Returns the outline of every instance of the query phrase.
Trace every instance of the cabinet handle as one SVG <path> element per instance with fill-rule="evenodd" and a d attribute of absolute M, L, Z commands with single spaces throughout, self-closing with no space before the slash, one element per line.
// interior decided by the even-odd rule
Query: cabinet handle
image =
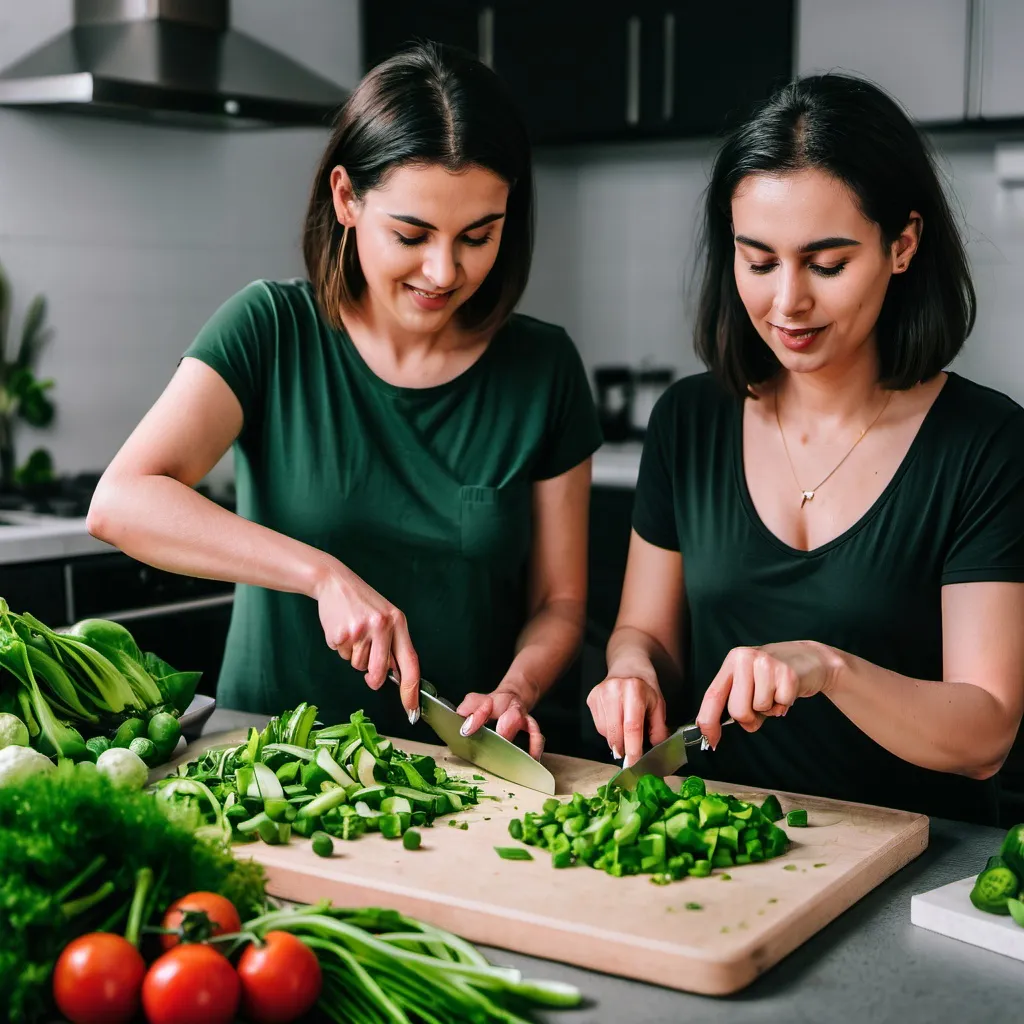
<path fill-rule="evenodd" d="M 627 25 L 626 109 L 626 124 L 634 125 L 638 124 L 640 119 L 640 68 L 641 22 L 639 16 L 634 15 L 628 18 Z"/>
<path fill-rule="evenodd" d="M 485 6 L 480 9 L 478 16 L 478 57 L 481 62 L 493 70 L 494 66 L 494 42 L 495 12 L 493 6 Z"/>
<path fill-rule="evenodd" d="M 968 25 L 967 68 L 965 86 L 965 114 L 967 118 L 980 118 L 982 113 L 985 71 L 984 63 L 986 44 L 985 4 L 983 0 L 968 0 Z"/>
<path fill-rule="evenodd" d="M 676 48 L 676 20 L 674 12 L 667 12 L 664 18 L 663 34 L 664 50 L 664 62 L 662 112 L 664 122 L 671 121 L 674 115 L 675 64 Z"/>

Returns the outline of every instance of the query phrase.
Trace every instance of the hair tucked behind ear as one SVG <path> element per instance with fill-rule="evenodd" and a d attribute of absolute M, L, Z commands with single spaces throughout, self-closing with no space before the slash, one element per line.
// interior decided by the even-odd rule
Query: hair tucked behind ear
<path fill-rule="evenodd" d="M 744 124 L 727 137 L 715 160 L 707 192 L 700 241 L 704 267 L 695 331 L 695 351 L 733 393 L 746 396 L 751 385 L 767 381 L 781 366 L 756 331 L 740 299 L 735 280 L 731 205 L 736 189 L 747 175 L 819 169 L 850 187 L 866 217 L 878 224 L 887 247 L 899 237 L 916 210 L 924 223 L 919 247 L 906 272 L 892 277 L 876 327 L 881 382 L 889 388 L 906 389 L 937 374 L 956 356 L 975 323 L 976 299 L 965 249 L 926 143 L 899 105 L 874 84 L 851 76 L 830 74 L 800 79 L 783 87 Z"/>

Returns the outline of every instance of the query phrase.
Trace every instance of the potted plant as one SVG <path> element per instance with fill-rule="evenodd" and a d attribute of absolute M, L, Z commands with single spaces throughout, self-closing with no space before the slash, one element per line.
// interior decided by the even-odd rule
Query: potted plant
<path fill-rule="evenodd" d="M 35 372 L 40 352 L 53 333 L 46 325 L 47 304 L 42 294 L 33 298 L 25 314 L 16 351 L 12 345 L 11 316 L 11 288 L 9 280 L 0 265 L 0 493 L 10 493 L 20 486 L 36 486 L 53 481 L 52 461 L 46 449 L 37 449 L 20 469 L 16 469 L 15 432 L 19 418 L 34 427 L 45 427 L 53 421 L 55 409 L 47 394 L 55 381 L 37 379 Z"/>

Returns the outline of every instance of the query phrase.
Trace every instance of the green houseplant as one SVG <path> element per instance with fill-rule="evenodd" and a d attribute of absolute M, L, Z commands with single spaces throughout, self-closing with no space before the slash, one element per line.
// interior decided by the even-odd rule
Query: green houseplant
<path fill-rule="evenodd" d="M 54 384 L 53 380 L 38 380 L 34 372 L 41 351 L 52 333 L 46 324 L 47 305 L 43 295 L 36 295 L 30 303 L 24 317 L 16 350 L 13 344 L 11 325 L 12 294 L 9 280 L 0 265 L 0 492 L 11 492 L 19 485 L 31 486 L 52 481 L 52 462 L 48 452 L 43 449 L 35 450 L 22 468 L 16 470 L 15 433 L 19 418 L 34 427 L 45 427 L 52 422 L 55 409 L 47 394 Z"/>

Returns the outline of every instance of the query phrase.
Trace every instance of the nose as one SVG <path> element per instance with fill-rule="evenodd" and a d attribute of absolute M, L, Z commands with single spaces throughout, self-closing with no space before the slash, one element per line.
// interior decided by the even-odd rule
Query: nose
<path fill-rule="evenodd" d="M 780 316 L 789 319 L 794 319 L 807 312 L 813 305 L 813 299 L 807 286 L 806 274 L 802 267 L 782 264 L 776 277 L 777 285 L 775 300 L 775 307 Z"/>
<path fill-rule="evenodd" d="M 440 291 L 448 290 L 455 284 L 458 274 L 458 269 L 451 247 L 439 241 L 439 243 L 431 246 L 426 250 L 423 266 L 423 273 L 435 288 Z"/>

